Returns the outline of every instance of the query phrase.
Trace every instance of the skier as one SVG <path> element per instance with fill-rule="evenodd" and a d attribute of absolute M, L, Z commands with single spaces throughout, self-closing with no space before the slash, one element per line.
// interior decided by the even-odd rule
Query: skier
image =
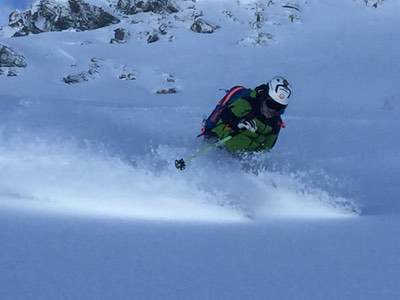
<path fill-rule="evenodd" d="M 263 84 L 253 89 L 248 89 L 241 86 L 236 86 L 230 89 L 224 97 L 219 102 L 212 113 L 204 122 L 204 126 L 202 132 L 199 136 L 203 136 L 210 144 L 200 150 L 195 154 L 175 161 L 175 167 L 180 170 L 184 170 L 187 163 L 195 158 L 200 154 L 207 152 L 214 147 L 224 147 L 231 153 L 240 155 L 246 153 L 266 151 L 272 149 L 276 142 L 281 128 L 285 127 L 281 117 L 289 103 L 292 92 L 292 88 L 287 80 L 279 75 L 270 80 L 267 84 Z"/>
<path fill-rule="evenodd" d="M 270 80 L 267 84 L 263 84 L 253 89 L 248 89 L 238 86 L 231 89 L 227 94 L 219 103 L 213 112 L 205 122 L 202 134 L 209 142 L 216 143 L 223 141 L 222 145 L 230 152 L 235 153 L 267 151 L 273 148 L 277 140 L 281 128 L 286 127 L 281 118 L 290 101 L 292 89 L 288 81 L 279 75 Z"/>

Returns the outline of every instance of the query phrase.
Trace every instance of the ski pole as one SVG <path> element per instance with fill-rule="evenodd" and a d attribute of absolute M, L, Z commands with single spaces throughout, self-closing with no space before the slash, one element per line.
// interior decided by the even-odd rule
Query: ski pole
<path fill-rule="evenodd" d="M 185 169 L 188 162 L 190 162 L 201 155 L 205 154 L 215 147 L 217 147 L 221 146 L 231 139 L 232 139 L 232 136 L 227 136 L 219 141 L 211 144 L 206 145 L 199 150 L 195 153 L 187 157 L 177 160 L 175 160 L 175 167 L 179 170 L 183 170 Z"/>

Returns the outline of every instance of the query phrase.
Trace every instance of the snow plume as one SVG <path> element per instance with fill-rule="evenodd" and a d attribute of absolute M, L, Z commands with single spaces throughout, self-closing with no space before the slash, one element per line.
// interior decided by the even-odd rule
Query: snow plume
<path fill-rule="evenodd" d="M 352 200 L 332 194 L 320 187 L 325 184 L 329 185 L 329 177 L 327 176 L 323 179 L 316 180 L 311 171 L 305 172 L 293 171 L 286 167 L 274 167 L 268 160 L 268 156 L 264 153 L 241 160 L 226 153 L 216 151 L 212 155 L 192 161 L 192 166 L 181 175 L 186 178 L 187 182 L 193 183 L 201 190 L 213 195 L 214 201 L 222 206 L 226 206 L 239 211 L 244 215 L 254 220 L 264 220 L 274 218 L 333 218 L 357 215 L 361 212 Z M 173 157 L 167 155 L 167 161 L 171 161 Z M 160 155 L 165 156 L 164 150 L 160 150 Z"/>
<path fill-rule="evenodd" d="M 352 215 L 354 210 L 350 202 L 344 199 L 332 197 L 328 193 L 318 189 L 309 189 L 294 176 L 277 172 L 263 171 L 256 175 L 252 172 L 245 171 L 231 159 L 223 163 L 217 157 L 206 157 L 195 162 L 184 172 L 177 171 L 172 164 L 179 151 L 166 146 L 158 148 L 146 157 L 142 156 L 128 162 L 112 156 L 98 148 L 86 146 L 84 150 L 73 143 L 44 141 L 40 139 L 30 142 L 20 140 L 7 142 L 3 140 L 0 149 L 0 166 L 2 170 L 0 177 L 0 208 L 19 209 L 30 211 L 109 218 L 186 221 L 197 222 L 240 222 L 252 219 L 264 219 L 273 217 L 318 218 L 343 217 Z"/>
<path fill-rule="evenodd" d="M 65 214 L 94 216 L 101 217 L 167 220 L 210 221 L 237 221 L 243 219 L 239 213 L 213 205 L 210 195 L 198 190 L 168 174 L 157 175 L 144 169 L 136 168 L 116 158 L 112 158 L 100 153 L 95 154 L 89 150 L 82 151 L 70 144 L 62 143 L 50 145 L 44 142 L 37 141 L 29 145 L 17 143 L 0 149 L 1 157 L 0 164 L 3 170 L 0 182 L 0 191 L 1 207 L 16 208 L 41 212 L 56 212 Z"/>

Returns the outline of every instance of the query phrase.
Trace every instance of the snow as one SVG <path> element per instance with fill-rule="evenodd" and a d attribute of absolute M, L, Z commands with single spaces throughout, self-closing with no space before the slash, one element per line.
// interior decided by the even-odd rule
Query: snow
<path fill-rule="evenodd" d="M 198 34 L 190 31 L 189 11 L 185 10 L 160 41 L 148 45 L 142 32 L 157 26 L 157 17 L 141 14 L 132 17 L 141 23 L 131 24 L 126 20 L 121 24 L 89 32 L 54 32 L 9 39 L 4 29 L 0 41 L 26 56 L 28 66 L 15 77 L 0 76 L 0 231 L 1 299 L 371 299 L 399 299 L 399 227 L 400 157 L 396 131 L 399 127 L 400 94 L 395 87 L 400 75 L 399 37 L 398 33 L 400 3 L 389 0 L 375 9 L 354 1 L 301 1 L 301 20 L 291 23 L 286 13 L 274 7 L 268 11 L 267 23 L 258 29 L 248 23 L 254 19 L 255 1 L 244 1 L 197 1 L 198 10 L 203 10 L 205 19 L 220 26 L 214 34 Z M 204 145 L 196 138 L 202 121 L 223 94 L 217 90 L 239 84 L 254 87 L 275 75 L 286 76 L 294 88 L 294 98 L 284 117 L 287 124 L 272 152 L 251 157 L 249 166 L 221 151 L 212 151 L 196 159 L 181 173 L 174 168 L 174 160 L 194 153 Z M 96 71 L 87 82 L 67 86 L 61 79 L 67 75 L 87 72 L 93 64 L 91 58 L 96 58 Z M 114 29 L 122 26 L 132 32 L 127 44 L 109 44 Z M 262 46 L 252 42 L 261 31 L 274 37 Z M 118 75 L 127 70 L 135 74 L 136 80 L 119 80 Z M 157 95 L 157 89 L 177 88 L 178 94 Z M 236 19 L 227 17 L 222 10 L 230 10 Z M 258 170 L 251 169 L 255 165 L 266 167 Z"/>

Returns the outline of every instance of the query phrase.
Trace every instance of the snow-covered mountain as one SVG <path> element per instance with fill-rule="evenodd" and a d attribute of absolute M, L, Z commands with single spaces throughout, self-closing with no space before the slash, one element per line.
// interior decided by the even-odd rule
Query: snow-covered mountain
<path fill-rule="evenodd" d="M 39 0 L 26 10 L 10 11 L 9 22 L 0 29 L 0 207 L 1 224 L 0 239 L 4 251 L 0 252 L 2 299 L 381 299 L 397 299 L 400 293 L 397 282 L 400 271 L 397 256 L 399 249 L 398 231 L 400 206 L 397 202 L 400 159 L 395 131 L 399 126 L 399 94 L 395 82 L 400 77 L 398 32 L 400 4 L 394 1 L 314 1 L 126 0 Z M 204 145 L 197 137 L 202 122 L 223 95 L 222 90 L 237 84 L 254 87 L 278 74 L 287 77 L 294 88 L 294 98 L 284 117 L 287 125 L 273 151 L 239 161 L 223 151 L 215 150 L 195 159 L 183 173 L 174 168 L 175 159 L 191 155 Z"/>

